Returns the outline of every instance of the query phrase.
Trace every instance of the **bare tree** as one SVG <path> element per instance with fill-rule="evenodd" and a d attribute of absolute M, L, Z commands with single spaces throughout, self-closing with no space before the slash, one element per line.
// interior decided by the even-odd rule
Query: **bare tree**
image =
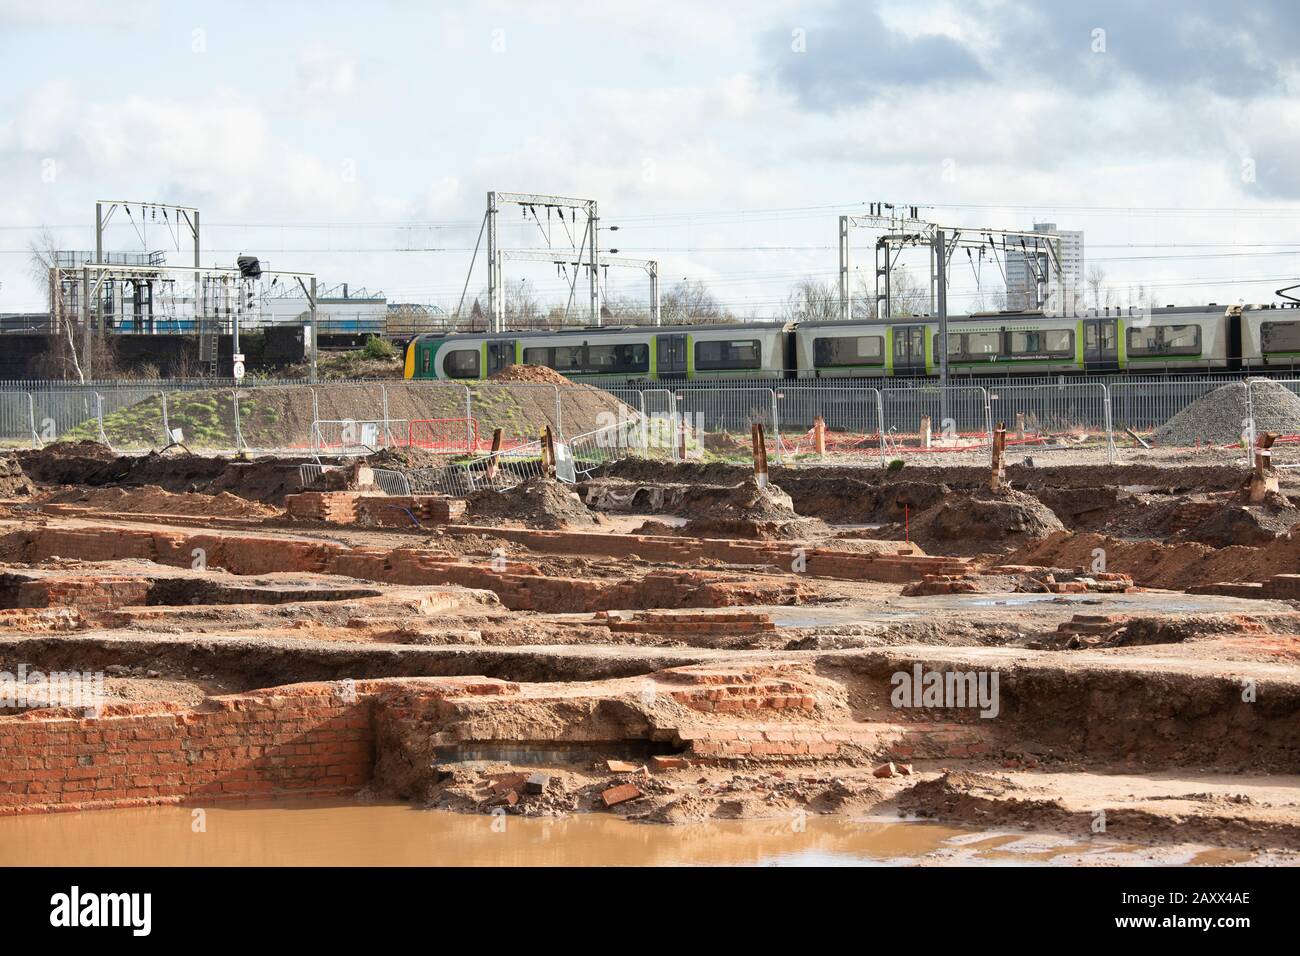
<path fill-rule="evenodd" d="M 832 283 L 819 281 L 808 276 L 794 284 L 788 296 L 784 309 L 785 317 L 791 320 L 802 321 L 821 321 L 838 319 L 840 314 L 838 288 Z"/>
<path fill-rule="evenodd" d="M 663 322 L 667 324 L 699 324 L 709 322 L 729 321 L 730 317 L 723 309 L 703 281 L 683 279 L 661 297 L 660 308 Z"/>
<path fill-rule="evenodd" d="M 44 229 L 37 238 L 31 241 L 28 271 L 33 282 L 46 288 L 47 306 L 52 324 L 57 321 L 60 327 L 53 329 L 56 335 L 62 334 L 59 348 L 51 352 L 47 357 L 62 374 L 66 374 L 67 366 L 71 367 L 79 382 L 84 383 L 85 379 L 75 340 L 75 322 L 63 297 L 57 246 L 51 233 Z"/>
<path fill-rule="evenodd" d="M 894 266 L 890 273 L 890 293 L 892 309 L 891 319 L 927 314 L 930 307 L 930 291 L 916 280 L 906 266 Z M 852 318 L 857 320 L 877 319 L 876 287 L 866 276 L 859 275 L 856 282 L 852 307 Z"/>
<path fill-rule="evenodd" d="M 529 287 L 527 279 L 520 279 L 506 282 L 503 292 L 503 308 L 506 319 L 512 327 L 523 328 L 540 324 L 543 314 L 539 301 Z"/>
<path fill-rule="evenodd" d="M 1106 280 L 1107 274 L 1103 268 L 1095 264 L 1089 268 L 1085 281 L 1087 288 L 1091 294 L 1094 308 L 1099 310 L 1103 308 L 1103 302 L 1108 303 L 1110 297 L 1107 289 Z"/>
<path fill-rule="evenodd" d="M 907 267 L 900 265 L 890 270 L 890 287 L 892 311 L 892 318 L 926 314 L 930 307 L 930 290 L 922 285 Z"/>

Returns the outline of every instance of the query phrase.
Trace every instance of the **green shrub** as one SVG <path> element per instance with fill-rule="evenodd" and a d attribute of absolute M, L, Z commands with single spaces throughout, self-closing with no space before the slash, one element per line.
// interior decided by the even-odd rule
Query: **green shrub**
<path fill-rule="evenodd" d="M 372 336 L 367 341 L 362 350 L 362 355 L 367 359 L 392 359 L 396 353 L 394 345 L 389 341 L 380 337 Z"/>

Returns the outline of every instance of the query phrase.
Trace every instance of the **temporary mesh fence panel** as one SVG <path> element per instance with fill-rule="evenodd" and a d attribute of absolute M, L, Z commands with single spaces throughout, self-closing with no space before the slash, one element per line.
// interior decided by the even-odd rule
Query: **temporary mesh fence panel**
<path fill-rule="evenodd" d="M 315 406 L 313 388 L 306 386 L 261 386 L 254 388 L 236 388 L 240 435 L 242 447 L 251 451 L 266 453 L 306 454 L 312 447 L 312 430 Z"/>
<path fill-rule="evenodd" d="M 233 450 L 239 447 L 234 390 L 229 388 L 213 389 L 193 391 L 169 391 L 164 393 L 167 421 L 173 440 L 179 441 L 192 451 L 216 452 Z M 163 410 L 159 407 L 159 422 Z"/>
<path fill-rule="evenodd" d="M 433 453 L 451 455 L 472 454 L 480 447 L 475 420 L 464 418 L 414 420 L 408 423 L 406 443 L 408 447 Z"/>
<path fill-rule="evenodd" d="M 512 448 L 482 457 L 472 462 L 460 463 L 448 470 L 448 482 L 461 490 L 448 493 L 463 495 L 482 489 L 504 491 L 533 478 L 541 477 L 543 473 L 541 441 L 517 445 Z"/>
<path fill-rule="evenodd" d="M 562 436 L 563 414 L 559 387 L 547 384 L 502 384 L 483 383 L 469 386 L 471 417 L 477 421 L 479 435 L 489 439 L 497 427 L 503 430 L 503 447 L 511 447 L 536 441 L 545 426 L 549 426 L 557 439 Z"/>
<path fill-rule="evenodd" d="M 752 454 L 751 431 L 754 424 L 762 425 L 767 436 L 774 437 L 777 433 L 775 392 L 770 388 L 685 388 L 675 391 L 679 446 L 687 459 L 713 459 L 732 460 L 749 459 Z M 774 460 L 781 461 L 780 441 L 770 441 L 768 449 Z"/>
<path fill-rule="evenodd" d="M 662 435 L 658 429 L 649 430 L 650 423 L 641 416 L 628 417 L 613 425 L 575 437 L 568 442 L 568 451 L 576 476 L 580 478 L 589 475 L 600 466 L 628 458 L 667 460 L 673 456 L 671 432 L 666 429 Z M 648 435 L 655 440 L 647 441 Z"/>
<path fill-rule="evenodd" d="M 421 428 L 412 431 L 415 422 L 460 422 L 459 435 L 451 433 L 451 425 L 437 427 L 437 441 L 449 443 L 448 453 L 472 452 L 482 438 L 471 414 L 468 388 L 457 383 L 418 383 L 390 384 L 383 386 L 389 418 L 408 422 L 405 437 L 394 435 L 393 442 L 410 444 L 413 435 L 430 436 L 429 430 Z M 441 451 L 435 448 L 426 450 Z"/>
<path fill-rule="evenodd" d="M 344 419 L 340 420 L 319 420 L 313 423 L 311 453 L 316 456 L 347 456 L 351 457 L 369 455 L 388 447 L 385 443 L 386 427 L 390 424 L 381 419 L 367 420 Z"/>
<path fill-rule="evenodd" d="M 776 416 L 783 450 L 786 455 L 798 457 L 823 454 L 840 459 L 869 457 L 873 462 L 881 458 L 882 440 L 879 413 L 879 392 L 874 388 L 859 386 L 816 387 L 793 385 L 776 389 Z"/>
<path fill-rule="evenodd" d="M 992 424 L 1002 423 L 1007 427 L 1007 452 L 1043 456 L 1050 462 L 1055 457 L 1069 464 L 1104 464 L 1112 460 L 1114 451 L 1110 438 L 1108 415 L 1108 392 L 1102 384 L 1002 385 L 988 390 Z"/>
<path fill-rule="evenodd" d="M 162 447 L 169 443 L 170 418 L 163 393 L 141 389 L 131 394 L 119 389 L 113 396 L 116 401 L 116 410 L 109 411 L 109 398 L 103 399 L 102 435 L 112 449 L 125 453 L 147 451 Z"/>
<path fill-rule="evenodd" d="M 1243 380 L 1226 383 L 1209 380 L 1180 380 L 1160 382 L 1118 383 L 1109 387 L 1113 432 L 1115 437 L 1117 460 L 1131 462 L 1178 460 L 1190 463 L 1198 461 L 1217 463 L 1246 459 L 1245 444 L 1253 439 L 1250 403 L 1251 394 Z"/>
<path fill-rule="evenodd" d="M 32 400 L 30 394 L 25 392 L 0 392 L 0 445 L 7 447 L 25 447 L 38 445 L 40 441 L 32 415 Z"/>
<path fill-rule="evenodd" d="M 372 469 L 375 486 L 386 495 L 395 496 L 408 496 L 412 494 L 411 484 L 408 478 L 403 472 L 391 469 Z"/>
<path fill-rule="evenodd" d="M 904 386 L 880 390 L 882 422 L 887 456 L 906 460 L 920 458 L 957 464 L 969 464 L 988 459 L 991 445 L 988 396 L 984 388 L 966 386 Z"/>
<path fill-rule="evenodd" d="M 382 430 L 386 417 L 386 406 L 385 387 L 381 384 L 341 384 L 327 383 L 315 387 L 315 419 L 323 421 L 381 422 L 381 434 L 378 440 L 381 447 L 387 444 L 386 433 Z"/>

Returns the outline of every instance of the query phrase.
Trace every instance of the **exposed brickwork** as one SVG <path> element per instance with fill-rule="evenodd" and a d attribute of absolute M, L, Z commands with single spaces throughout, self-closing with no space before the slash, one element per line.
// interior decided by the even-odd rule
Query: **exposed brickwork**
<path fill-rule="evenodd" d="M 801 552 L 802 573 L 815 577 L 898 583 L 916 580 L 928 573 L 962 573 L 970 567 L 967 559 L 913 554 L 911 546 L 899 542 L 900 554 L 846 552 L 804 547 L 795 542 L 776 544 L 743 540 L 639 535 L 613 535 L 596 532 L 555 531 L 523 529 L 486 528 L 456 524 L 447 529 L 453 533 L 489 535 L 519 543 L 538 552 L 626 557 L 634 555 L 645 560 L 687 563 L 708 559 L 734 564 L 768 566 L 784 572 L 791 572 L 797 547 Z"/>
<path fill-rule="evenodd" d="M 1269 580 L 1262 582 L 1220 582 L 1202 585 L 1197 585 L 1187 589 L 1190 594 L 1204 594 L 1263 599 L 1290 600 L 1300 600 L 1300 574 L 1285 573 L 1273 575 Z"/>
<path fill-rule="evenodd" d="M 0 574 L 0 588 L 6 606 L 12 608 L 45 608 L 110 609 L 115 607 L 145 603 L 151 584 L 147 579 L 117 575 L 74 576 L 62 575 L 25 575 Z"/>
<path fill-rule="evenodd" d="M 672 613 L 649 611 L 599 611 L 594 616 L 591 623 L 607 626 L 612 632 L 663 635 L 742 635 L 776 631 L 776 626 L 769 614 L 761 612 L 739 611 L 685 612 Z"/>
<path fill-rule="evenodd" d="M 0 814 L 129 806 L 165 802 L 207 802 L 241 797 L 352 791 L 372 782 L 379 750 L 391 756 L 390 766 L 426 768 L 439 752 L 510 740 L 525 744 L 666 740 L 684 751 L 683 757 L 698 761 L 844 759 L 863 752 L 889 759 L 975 756 L 989 749 L 982 725 L 925 723 L 871 724 L 848 722 L 826 683 L 803 664 L 778 662 L 754 666 L 692 666 L 637 677 L 558 687 L 479 677 L 413 678 L 295 685 L 210 699 L 200 710 L 159 703 L 108 706 L 96 717 L 69 710 L 39 710 L 0 719 Z"/>
<path fill-rule="evenodd" d="M 677 734 L 695 760 L 711 762 L 744 759 L 821 759 L 845 757 L 852 751 L 864 752 L 890 759 L 935 759 L 976 757 L 992 749 L 981 726 L 916 722 L 892 724 L 843 723 L 830 725 L 756 724 L 682 728 Z"/>
<path fill-rule="evenodd" d="M 466 508 L 465 500 L 432 495 L 390 496 L 341 491 L 327 492 L 304 492 L 287 496 L 285 500 L 287 513 L 290 517 L 344 524 L 363 524 L 397 526 L 411 526 L 414 519 L 421 524 L 447 524 L 462 517 Z"/>
<path fill-rule="evenodd" d="M 561 578 L 544 575 L 534 566 L 519 562 L 473 564 L 414 548 L 385 549 L 348 546 L 331 542 L 259 537 L 225 532 L 197 533 L 108 527 L 83 529 L 43 528 L 32 533 L 27 558 L 33 562 L 57 556 L 99 561 L 135 558 L 189 568 L 195 549 L 203 549 L 208 567 L 222 568 L 239 575 L 260 575 L 280 571 L 304 571 L 342 575 L 373 581 L 413 585 L 455 585 L 492 591 L 512 610 L 582 612 L 628 608 L 718 607 L 801 603 L 805 589 L 798 581 L 752 575 L 742 576 L 711 571 L 654 571 L 639 577 L 612 579 Z"/>
<path fill-rule="evenodd" d="M 106 706 L 100 717 L 86 717 L 75 711 L 39 711 L 0 719 L 0 813 L 32 812 L 310 792 L 344 792 L 361 787 L 369 778 L 374 755 L 368 695 L 340 696 L 340 685 L 296 685 L 271 692 L 214 698 L 209 709 L 195 711 L 160 703 Z"/>

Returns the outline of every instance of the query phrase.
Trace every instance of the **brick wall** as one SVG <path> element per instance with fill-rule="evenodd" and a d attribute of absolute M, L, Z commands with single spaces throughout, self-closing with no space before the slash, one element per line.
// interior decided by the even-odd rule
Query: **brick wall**
<path fill-rule="evenodd" d="M 616 579 L 561 578 L 542 574 L 536 566 L 509 560 L 499 571 L 490 565 L 450 559 L 422 549 L 349 547 L 331 542 L 283 539 L 219 532 L 195 533 L 128 528 L 103 527 L 82 529 L 46 528 L 35 531 L 24 555 L 31 564 L 55 556 L 94 561 L 141 558 L 172 566 L 190 567 L 196 547 L 205 551 L 207 566 L 246 576 L 282 571 L 302 571 L 338 574 L 367 580 L 410 585 L 455 585 L 493 591 L 509 609 L 576 612 L 631 608 L 721 607 L 747 605 L 789 605 L 803 602 L 803 584 L 787 578 L 736 575 L 712 571 L 652 571 L 641 576 Z"/>
<path fill-rule="evenodd" d="M 43 711 L 0 719 L 0 814 L 129 806 L 182 801 L 198 803 L 240 797 L 352 791 L 369 781 L 374 758 L 369 695 L 361 692 L 345 700 L 338 684 L 304 684 L 258 693 L 214 698 L 206 710 L 190 710 L 162 703 L 105 706 L 102 716 L 87 718 L 74 711 Z"/>

